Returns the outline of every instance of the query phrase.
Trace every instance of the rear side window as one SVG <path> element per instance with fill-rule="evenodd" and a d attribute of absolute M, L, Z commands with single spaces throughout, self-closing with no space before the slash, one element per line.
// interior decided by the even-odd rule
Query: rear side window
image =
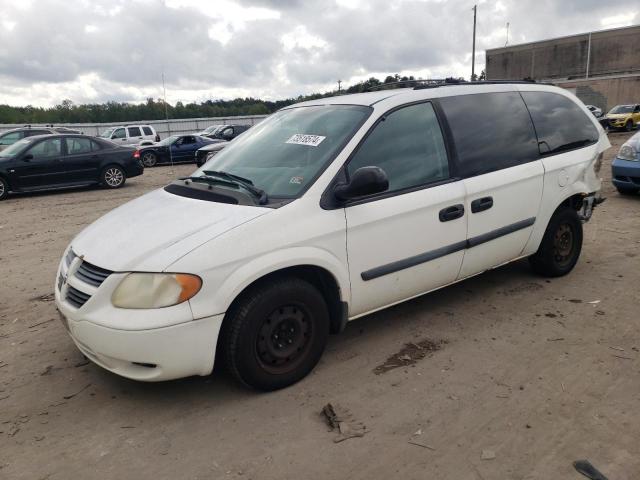
<path fill-rule="evenodd" d="M 130 137 L 138 137 L 143 136 L 139 127 L 128 127 L 128 132 Z"/>
<path fill-rule="evenodd" d="M 565 96 L 549 92 L 521 92 L 531 114 L 538 137 L 540 153 L 544 155 L 548 155 L 589 145 L 598 141 L 598 131 L 587 114 L 575 103 Z"/>
<path fill-rule="evenodd" d="M 153 132 L 150 127 L 146 126 L 143 126 L 142 129 L 144 133 L 144 134 L 148 136 L 153 135 Z"/>
<path fill-rule="evenodd" d="M 423 103 L 401 108 L 387 115 L 375 126 L 347 165 L 349 177 L 359 168 L 367 166 L 377 166 L 384 170 L 389 180 L 389 192 L 401 190 L 444 180 L 449 178 L 448 157 L 438 121 L 431 103 Z"/>
<path fill-rule="evenodd" d="M 521 97 L 518 92 L 501 92 L 499 93 L 484 93 L 442 98 L 440 102 L 445 113 L 455 142 L 461 177 L 469 177 L 519 165 L 538 159 L 539 155 L 535 133 L 529 114 Z"/>
<path fill-rule="evenodd" d="M 66 138 L 67 152 L 69 155 L 73 155 L 84 154 L 91 152 L 91 140 L 87 138 Z"/>
<path fill-rule="evenodd" d="M 101 144 L 96 141 L 92 140 L 91 141 L 91 147 L 92 151 L 97 151 L 102 149 L 102 148 Z"/>

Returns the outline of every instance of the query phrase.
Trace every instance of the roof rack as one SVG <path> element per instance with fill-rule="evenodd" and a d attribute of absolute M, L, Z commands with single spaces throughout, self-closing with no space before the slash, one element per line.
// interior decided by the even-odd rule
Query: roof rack
<path fill-rule="evenodd" d="M 450 85 L 480 85 L 503 84 L 523 84 L 540 83 L 532 79 L 516 80 L 493 80 L 475 81 L 471 82 L 463 79 L 446 78 L 444 79 L 419 79 L 399 81 L 386 83 L 370 87 L 366 91 L 368 92 L 393 88 L 398 86 L 408 88 L 412 88 L 415 90 L 430 88 L 435 88 Z"/>

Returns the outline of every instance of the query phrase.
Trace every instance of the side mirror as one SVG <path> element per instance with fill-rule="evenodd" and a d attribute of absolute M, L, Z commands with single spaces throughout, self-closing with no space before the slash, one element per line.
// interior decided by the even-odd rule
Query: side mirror
<path fill-rule="evenodd" d="M 34 158 L 33 154 L 27 154 L 22 157 L 22 161 L 29 162 L 34 159 Z"/>
<path fill-rule="evenodd" d="M 346 184 L 339 184 L 334 187 L 334 195 L 340 200 L 344 201 L 363 196 L 370 195 L 386 191 L 389 186 L 388 178 L 386 173 L 382 168 L 371 166 L 366 166 L 356 170 L 351 177 L 350 181 Z"/>

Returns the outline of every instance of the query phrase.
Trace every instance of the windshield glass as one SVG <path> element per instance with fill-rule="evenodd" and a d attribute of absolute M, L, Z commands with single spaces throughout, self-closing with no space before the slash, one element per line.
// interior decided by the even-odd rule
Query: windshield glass
<path fill-rule="evenodd" d="M 158 145 L 163 146 L 167 146 L 171 145 L 177 141 L 180 137 L 178 136 L 170 136 L 161 141 L 155 144 Z"/>
<path fill-rule="evenodd" d="M 33 138 L 26 138 L 16 142 L 10 146 L 0 152 L 0 157 L 11 157 L 18 153 L 27 145 L 33 141 Z"/>
<path fill-rule="evenodd" d="M 621 105 L 613 108 L 609 113 L 614 114 L 632 113 L 633 109 L 633 107 L 629 105 Z"/>
<path fill-rule="evenodd" d="M 250 180 L 256 187 L 265 191 L 269 197 L 288 198 L 296 197 L 307 187 L 335 156 L 344 145 L 355 133 L 372 111 L 370 107 L 347 105 L 322 105 L 281 110 L 240 136 L 201 167 L 196 174 L 201 176 L 204 171 L 221 171 Z"/>
<path fill-rule="evenodd" d="M 99 137 L 106 138 L 111 138 L 112 133 L 114 132 L 115 128 L 108 128 L 99 135 Z"/>
<path fill-rule="evenodd" d="M 219 125 L 215 125 L 207 128 L 202 132 L 205 134 L 211 134 L 218 130 L 220 127 Z"/>

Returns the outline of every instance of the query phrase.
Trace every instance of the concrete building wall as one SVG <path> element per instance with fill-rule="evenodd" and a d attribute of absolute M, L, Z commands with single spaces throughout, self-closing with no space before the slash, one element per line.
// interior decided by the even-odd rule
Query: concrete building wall
<path fill-rule="evenodd" d="M 520 80 L 527 78 L 551 80 L 556 79 L 569 79 L 608 75 L 640 73 L 640 25 L 632 27 L 588 33 L 501 48 L 486 50 L 486 73 L 489 80 L 505 79 L 510 80 Z M 591 37 L 591 47 L 589 55 L 589 37 Z"/>
<path fill-rule="evenodd" d="M 592 78 L 594 79 L 555 82 L 556 85 L 570 90 L 586 104 L 596 105 L 601 108 L 606 112 L 616 105 L 623 104 L 640 103 L 640 75 L 634 75 L 632 76 L 609 78 Z"/>

